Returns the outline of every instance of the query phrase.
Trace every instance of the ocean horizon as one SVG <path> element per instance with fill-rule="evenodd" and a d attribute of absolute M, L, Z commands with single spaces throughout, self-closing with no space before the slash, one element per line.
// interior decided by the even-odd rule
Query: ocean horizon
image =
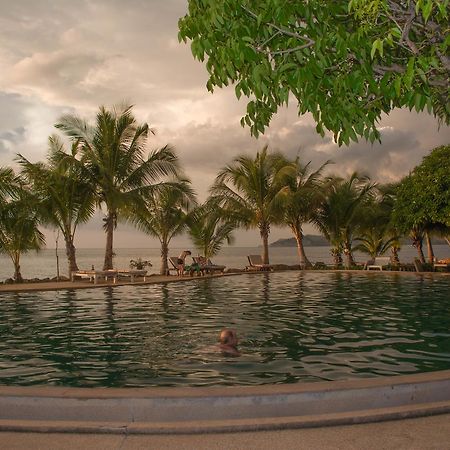
<path fill-rule="evenodd" d="M 58 248 L 58 263 L 55 249 L 44 249 L 37 253 L 33 252 L 21 255 L 21 272 L 24 279 L 42 278 L 52 278 L 57 276 L 57 265 L 61 276 L 68 276 L 67 269 L 67 260 L 64 248 Z M 150 260 L 153 266 L 148 269 L 148 273 L 159 273 L 160 263 L 160 248 L 115 248 L 114 267 L 121 269 L 128 269 L 131 259 L 141 258 L 145 260 Z M 243 268 L 248 264 L 247 255 L 254 254 L 261 254 L 262 246 L 244 247 L 227 246 L 223 248 L 219 254 L 212 259 L 214 263 L 224 265 L 228 268 Z M 77 253 L 77 261 L 79 269 L 91 269 L 93 265 L 95 269 L 101 270 L 103 266 L 104 248 L 78 248 Z M 271 264 L 284 264 L 293 265 L 299 263 L 296 247 L 269 247 L 269 254 Z M 312 263 L 320 261 L 329 264 L 333 262 L 329 246 L 307 246 L 304 251 Z M 12 277 L 14 272 L 12 263 L 8 256 L 3 254 L 0 258 L 0 282 Z M 410 245 L 404 245 L 400 252 L 400 262 L 405 263 L 411 263 L 417 256 L 417 250 Z M 433 247 L 436 258 L 448 258 L 450 254 L 450 247 L 446 245 L 436 245 Z M 192 255 L 198 255 L 194 247 L 187 246 L 182 248 L 175 247 L 170 249 L 169 256 L 178 256 L 182 250 L 188 249 L 192 251 Z M 368 255 L 356 251 L 354 255 L 357 262 L 364 262 L 369 259 Z"/>

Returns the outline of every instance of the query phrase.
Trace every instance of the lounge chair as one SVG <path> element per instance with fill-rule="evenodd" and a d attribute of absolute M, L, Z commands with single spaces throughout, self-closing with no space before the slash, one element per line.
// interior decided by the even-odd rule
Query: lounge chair
<path fill-rule="evenodd" d="M 367 263 L 365 267 L 366 270 L 377 269 L 381 271 L 382 271 L 384 267 L 386 267 L 390 265 L 391 261 L 390 257 L 389 257 L 377 256 L 379 257 L 375 257 L 375 258 L 371 264 Z"/>
<path fill-rule="evenodd" d="M 169 257 L 169 261 L 173 267 L 168 269 L 169 275 L 171 271 L 176 271 L 178 275 L 190 274 L 192 276 L 194 272 L 201 273 L 201 269 L 198 267 L 193 267 L 192 265 L 186 264 L 184 265 L 184 269 L 182 274 L 179 274 L 178 263 L 178 257 Z"/>
<path fill-rule="evenodd" d="M 119 277 L 131 278 L 130 279 L 133 284 L 135 280 L 137 278 L 143 277 L 144 281 L 146 281 L 146 278 L 147 270 L 143 269 L 139 270 L 140 269 L 137 269 L 133 270 L 118 270 L 117 272 Z"/>
<path fill-rule="evenodd" d="M 273 270 L 273 266 L 269 264 L 265 264 L 263 263 L 261 255 L 248 255 L 249 266 L 246 266 L 246 270 L 267 271 Z"/>
<path fill-rule="evenodd" d="M 448 259 L 435 260 L 433 264 L 433 270 L 435 271 L 439 271 L 437 270 L 442 269 L 445 271 L 449 271 L 450 269 L 450 258 L 446 258 Z"/>
<path fill-rule="evenodd" d="M 168 268 L 168 274 L 169 276 L 171 271 L 175 271 L 178 275 L 179 268 L 178 270 L 178 257 L 169 257 L 168 259 L 169 263 L 173 266 Z"/>
<path fill-rule="evenodd" d="M 227 266 L 221 265 L 217 265 L 213 263 L 212 262 L 208 257 L 208 259 L 198 256 L 200 257 L 193 257 L 194 264 L 198 264 L 202 273 L 210 273 L 219 272 L 223 273 L 226 267 Z"/>
<path fill-rule="evenodd" d="M 108 279 L 112 279 L 114 283 L 116 283 L 118 274 L 117 270 L 112 269 L 112 270 L 101 271 L 95 270 L 81 270 L 75 271 L 71 273 L 71 281 L 73 281 L 77 278 L 83 278 L 88 279 L 96 284 L 99 280 L 103 279 L 108 282 Z"/>

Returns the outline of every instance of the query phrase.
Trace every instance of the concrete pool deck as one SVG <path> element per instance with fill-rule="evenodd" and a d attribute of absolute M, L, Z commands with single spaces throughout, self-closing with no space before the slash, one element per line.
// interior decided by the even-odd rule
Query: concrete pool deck
<path fill-rule="evenodd" d="M 278 430 L 356 424 L 450 413 L 450 370 L 411 375 L 330 382 L 305 383 L 243 387 L 173 388 L 83 388 L 48 387 L 0 387 L 0 432 L 14 432 L 137 434 L 188 434 Z"/>
<path fill-rule="evenodd" d="M 434 416 L 365 424 L 337 426 L 321 428 L 234 433 L 186 435 L 136 435 L 36 433 L 0 432 L 0 449 L 11 450 L 83 450 L 87 449 L 106 450 L 140 450 L 144 449 L 187 450 L 323 450 L 450 450 L 450 414 Z"/>

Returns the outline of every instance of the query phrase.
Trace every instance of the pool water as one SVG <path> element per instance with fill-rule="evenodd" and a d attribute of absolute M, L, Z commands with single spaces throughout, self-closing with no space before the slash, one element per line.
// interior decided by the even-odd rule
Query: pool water
<path fill-rule="evenodd" d="M 369 274 L 280 272 L 268 274 L 249 274 L 158 285 L 110 287 L 93 289 L 29 293 L 0 293 L 0 385 L 58 385 L 88 387 L 254 385 L 374 377 L 450 369 L 450 277 L 403 276 L 391 274 Z M 240 337 L 240 358 L 222 355 L 216 346 L 218 334 L 223 327 L 235 327 Z"/>

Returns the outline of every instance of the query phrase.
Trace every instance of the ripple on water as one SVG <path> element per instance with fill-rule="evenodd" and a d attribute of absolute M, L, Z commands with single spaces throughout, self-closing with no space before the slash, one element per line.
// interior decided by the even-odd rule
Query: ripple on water
<path fill-rule="evenodd" d="M 69 291 L 0 295 L 0 383 L 15 385 L 47 384 L 77 386 L 186 386 L 275 384 L 302 381 L 336 380 L 412 373 L 450 368 L 450 279 L 403 277 L 366 276 L 361 274 L 327 274 L 286 272 L 199 280 L 163 285 L 135 286 Z M 216 343 L 219 331 L 224 327 L 235 327 L 239 332 L 241 357 L 229 357 L 217 351 Z"/>

